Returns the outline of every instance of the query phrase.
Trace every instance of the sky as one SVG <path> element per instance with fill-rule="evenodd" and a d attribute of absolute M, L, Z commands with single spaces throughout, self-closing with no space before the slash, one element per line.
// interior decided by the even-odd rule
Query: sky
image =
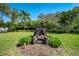
<path fill-rule="evenodd" d="M 59 12 L 64 11 L 70 10 L 76 6 L 79 6 L 79 4 L 77 3 L 10 3 L 9 5 L 11 9 L 15 8 L 20 11 L 20 10 L 24 10 L 28 11 L 31 15 L 30 15 L 32 20 L 37 20 L 38 15 L 41 13 L 46 14 L 51 13 L 55 13 L 61 11 Z M 9 19 L 9 18 L 5 16 L 3 18 L 5 22 L 10 20 Z"/>

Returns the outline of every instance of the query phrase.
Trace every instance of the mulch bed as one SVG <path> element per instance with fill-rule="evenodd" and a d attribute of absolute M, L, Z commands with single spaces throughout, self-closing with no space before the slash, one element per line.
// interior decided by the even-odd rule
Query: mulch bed
<path fill-rule="evenodd" d="M 21 54 L 25 56 L 58 56 L 56 55 L 60 56 L 63 55 L 64 49 L 62 46 L 58 48 L 53 48 L 48 45 L 40 44 L 34 44 L 32 45 L 31 43 L 30 45 L 26 45 L 26 47 L 23 46 L 19 47 L 18 48 Z"/>

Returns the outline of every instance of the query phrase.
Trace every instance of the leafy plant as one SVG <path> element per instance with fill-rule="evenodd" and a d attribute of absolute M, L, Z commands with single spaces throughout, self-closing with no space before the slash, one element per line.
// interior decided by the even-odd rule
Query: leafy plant
<path fill-rule="evenodd" d="M 55 48 L 57 48 L 61 45 L 61 41 L 57 38 L 52 38 L 54 39 L 49 39 L 49 45 Z"/>
<path fill-rule="evenodd" d="M 32 37 L 29 36 L 21 38 L 21 40 L 19 42 L 20 45 L 24 45 L 22 44 L 26 43 L 26 45 L 31 43 L 31 38 Z"/>

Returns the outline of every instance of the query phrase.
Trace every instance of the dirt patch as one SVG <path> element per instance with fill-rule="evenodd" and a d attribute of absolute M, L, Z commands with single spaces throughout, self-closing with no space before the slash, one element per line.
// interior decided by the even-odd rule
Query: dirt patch
<path fill-rule="evenodd" d="M 63 47 L 55 48 L 50 47 L 49 45 L 38 44 L 30 45 L 32 44 L 28 45 L 27 45 L 25 49 L 24 46 L 19 47 L 18 49 L 19 49 L 21 54 L 27 56 L 55 56 L 60 55 L 58 56 L 63 55 L 64 50 Z"/>

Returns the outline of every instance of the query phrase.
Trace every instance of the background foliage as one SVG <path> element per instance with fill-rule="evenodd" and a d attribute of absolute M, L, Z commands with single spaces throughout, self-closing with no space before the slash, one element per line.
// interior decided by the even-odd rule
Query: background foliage
<path fill-rule="evenodd" d="M 70 32 L 79 33 L 79 7 L 74 7 L 73 9 L 66 11 L 59 12 L 46 14 L 40 13 L 38 16 L 37 20 L 31 21 L 29 20 L 31 20 L 30 15 L 30 13 L 28 11 L 22 10 L 19 11 L 16 9 L 15 8 L 11 9 L 8 4 L 0 4 L 0 27 L 7 27 L 11 30 L 10 31 L 14 30 L 12 31 L 20 30 L 24 30 L 22 29 L 27 30 L 25 29 L 29 30 L 33 30 L 38 27 L 48 28 L 47 29 L 47 31 L 57 32 L 61 33 L 62 32 Z M 4 22 L 3 16 L 6 16 L 10 18 L 10 21 L 8 22 Z"/>

